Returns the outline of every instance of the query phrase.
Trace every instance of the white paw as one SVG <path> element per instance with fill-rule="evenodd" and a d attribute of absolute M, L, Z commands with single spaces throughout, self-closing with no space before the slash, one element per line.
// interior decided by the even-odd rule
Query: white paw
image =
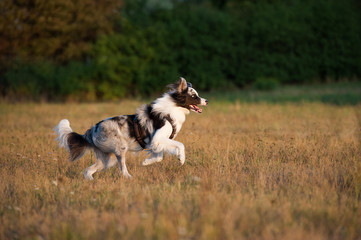
<path fill-rule="evenodd" d="M 90 181 L 95 179 L 91 176 L 89 175 L 84 175 L 85 180 L 90 180 Z"/>
<path fill-rule="evenodd" d="M 145 159 L 144 161 L 143 159 L 142 166 L 146 166 L 151 164 L 155 162 L 151 160 L 153 159 Z"/>
<path fill-rule="evenodd" d="M 94 179 L 90 174 L 89 176 L 87 171 L 85 171 L 84 170 L 83 175 L 86 180 L 94 180 Z"/>
<path fill-rule="evenodd" d="M 185 162 L 185 155 L 183 154 L 181 154 L 179 158 L 178 158 L 182 166 Z"/>
<path fill-rule="evenodd" d="M 145 166 L 158 162 L 162 161 L 162 159 L 160 158 L 148 158 L 146 159 L 142 162 L 143 167 L 144 166 Z"/>
<path fill-rule="evenodd" d="M 123 174 L 122 175 L 126 178 L 130 179 L 133 177 L 127 172 L 123 172 Z"/>

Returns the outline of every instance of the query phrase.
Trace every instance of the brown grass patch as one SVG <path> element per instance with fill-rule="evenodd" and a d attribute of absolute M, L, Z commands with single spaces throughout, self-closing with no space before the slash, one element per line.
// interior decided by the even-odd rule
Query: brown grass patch
<path fill-rule="evenodd" d="M 119 114 L 132 114 L 140 102 L 127 101 L 119 103 L 79 104 L 38 104 L 0 105 L 1 141 L 0 174 L 0 239 L 44 238 L 49 239 L 361 239 L 361 227 L 360 193 L 361 185 L 361 111 L 359 106 L 352 107 L 348 106 L 339 107 L 314 103 L 273 105 L 269 104 L 212 104 L 200 115 L 194 114 L 190 115 L 177 139 L 186 145 L 186 164 L 181 167 L 175 157 L 166 156 L 163 162 L 145 167 L 140 166 L 145 154 L 136 155 L 128 154 L 128 170 L 133 176 L 132 181 L 119 177 L 118 169 L 114 168 L 94 175 L 95 180 L 91 182 L 83 180 L 82 171 L 94 161 L 94 155 L 89 153 L 75 163 L 68 162 L 68 153 L 57 147 L 52 129 L 63 118 L 69 119 L 73 130 L 82 133 L 101 119 Z"/>

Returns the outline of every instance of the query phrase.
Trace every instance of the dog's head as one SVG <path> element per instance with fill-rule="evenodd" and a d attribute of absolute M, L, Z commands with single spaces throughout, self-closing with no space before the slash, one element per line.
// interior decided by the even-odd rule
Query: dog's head
<path fill-rule="evenodd" d="M 185 79 L 181 77 L 176 83 L 169 85 L 171 89 L 170 95 L 174 100 L 178 107 L 179 106 L 198 113 L 202 113 L 202 109 L 197 106 L 200 105 L 204 105 L 204 106 L 208 105 L 208 100 L 205 99 L 200 97 L 199 96 L 196 90 L 192 88 L 192 84 L 188 82 L 188 84 Z"/>

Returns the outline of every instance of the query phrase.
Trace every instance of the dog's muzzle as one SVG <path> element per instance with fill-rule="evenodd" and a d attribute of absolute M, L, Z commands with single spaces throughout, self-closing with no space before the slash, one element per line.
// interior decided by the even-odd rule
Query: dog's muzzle
<path fill-rule="evenodd" d="M 208 100 L 203 98 L 201 98 L 201 102 L 200 105 L 207 106 L 208 104 Z"/>

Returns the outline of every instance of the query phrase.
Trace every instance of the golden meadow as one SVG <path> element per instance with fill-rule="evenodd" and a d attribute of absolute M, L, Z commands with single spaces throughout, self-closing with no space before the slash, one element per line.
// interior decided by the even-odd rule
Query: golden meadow
<path fill-rule="evenodd" d="M 81 159 L 74 163 L 68 162 L 68 152 L 58 148 L 52 128 L 63 118 L 69 119 L 73 130 L 83 134 L 91 125 L 105 118 L 121 114 L 131 114 L 142 102 L 135 100 L 126 100 L 117 103 L 49 104 L 42 103 L 0 104 L 1 144 L 0 171 L 0 239 L 361 239 L 361 194 L 361 109 L 359 105 L 353 106 L 348 105 L 338 106 L 320 103 L 267 103 L 213 102 L 200 114 L 191 113 L 177 138 L 186 146 L 186 163 L 182 167 L 175 157 L 167 155 L 162 162 L 146 167 L 140 166 L 145 154 L 128 154 L 128 169 L 133 178 L 129 180 L 119 176 L 119 171 L 116 167 L 94 175 L 95 181 L 84 181 L 82 171 L 94 162 L 94 154 L 89 152 Z"/>

